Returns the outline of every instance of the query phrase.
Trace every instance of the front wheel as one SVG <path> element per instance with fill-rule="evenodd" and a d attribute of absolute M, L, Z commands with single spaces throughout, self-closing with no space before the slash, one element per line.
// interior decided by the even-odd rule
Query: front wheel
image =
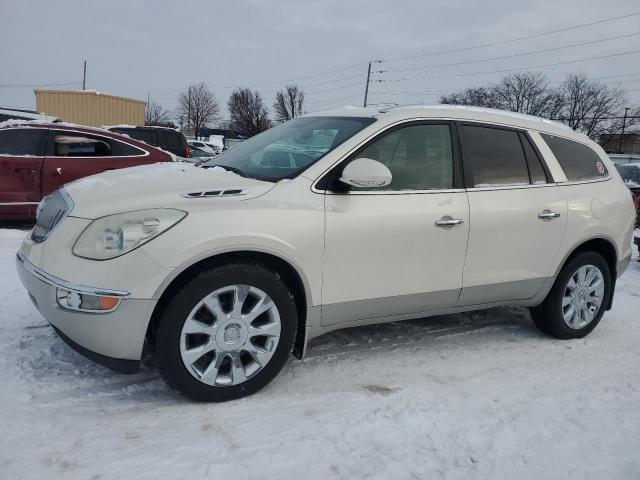
<path fill-rule="evenodd" d="M 580 338 L 586 336 L 596 327 L 603 315 L 611 294 L 612 279 L 610 270 L 605 260 L 600 254 L 593 252 L 584 252 L 578 254 L 565 265 L 558 276 L 551 290 L 541 305 L 531 309 L 532 320 L 544 333 L 560 339 Z"/>
<path fill-rule="evenodd" d="M 187 397 L 200 401 L 226 401 L 249 395 L 261 389 L 273 379 L 284 365 L 292 349 L 296 333 L 297 315 L 292 295 L 277 274 L 262 266 L 249 264 L 232 264 L 205 271 L 188 282 L 175 296 L 162 315 L 158 329 L 156 351 L 161 372 L 166 382 Z"/>

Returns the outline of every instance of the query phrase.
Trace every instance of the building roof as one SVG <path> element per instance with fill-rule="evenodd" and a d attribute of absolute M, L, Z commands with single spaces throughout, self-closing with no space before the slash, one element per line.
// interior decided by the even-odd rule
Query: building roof
<path fill-rule="evenodd" d="M 100 96 L 110 98 L 139 103 L 146 104 L 146 101 L 125 97 L 107 94 L 94 90 L 58 90 L 38 89 L 34 89 L 34 94 L 62 94 L 81 95 Z"/>

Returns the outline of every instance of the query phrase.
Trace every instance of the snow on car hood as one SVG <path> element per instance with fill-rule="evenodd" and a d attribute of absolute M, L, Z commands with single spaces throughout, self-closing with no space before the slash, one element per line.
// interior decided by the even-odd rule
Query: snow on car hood
<path fill-rule="evenodd" d="M 262 195 L 274 187 L 275 183 L 246 178 L 219 167 L 209 168 L 201 168 L 191 164 L 190 163 L 159 163 L 109 171 L 72 182 L 64 187 L 74 201 L 74 207 L 70 216 L 93 218 L 121 212 L 151 208 L 170 207 L 188 210 L 196 205 L 200 206 L 205 203 L 211 205 L 246 200 Z M 189 194 L 204 193 L 220 192 L 218 195 L 199 198 L 188 198 Z"/>

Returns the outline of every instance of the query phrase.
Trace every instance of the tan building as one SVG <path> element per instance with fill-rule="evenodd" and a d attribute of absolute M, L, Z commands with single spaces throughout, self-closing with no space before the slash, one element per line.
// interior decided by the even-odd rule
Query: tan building
<path fill-rule="evenodd" d="M 84 125 L 100 127 L 106 125 L 128 124 L 137 126 L 144 125 L 144 117 L 146 102 L 139 100 L 105 94 L 93 91 L 67 91 L 34 89 L 36 100 L 36 110 L 44 114 L 57 117 L 64 121 Z"/>

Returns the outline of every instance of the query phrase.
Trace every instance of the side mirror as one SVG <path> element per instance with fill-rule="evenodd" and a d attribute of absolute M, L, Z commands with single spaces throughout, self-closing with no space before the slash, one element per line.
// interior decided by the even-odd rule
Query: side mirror
<path fill-rule="evenodd" d="M 371 188 L 388 186 L 392 180 L 392 175 L 389 169 L 382 163 L 376 160 L 365 158 L 357 158 L 347 165 L 344 169 L 342 175 L 339 180 L 348 185 L 359 188 Z"/>

